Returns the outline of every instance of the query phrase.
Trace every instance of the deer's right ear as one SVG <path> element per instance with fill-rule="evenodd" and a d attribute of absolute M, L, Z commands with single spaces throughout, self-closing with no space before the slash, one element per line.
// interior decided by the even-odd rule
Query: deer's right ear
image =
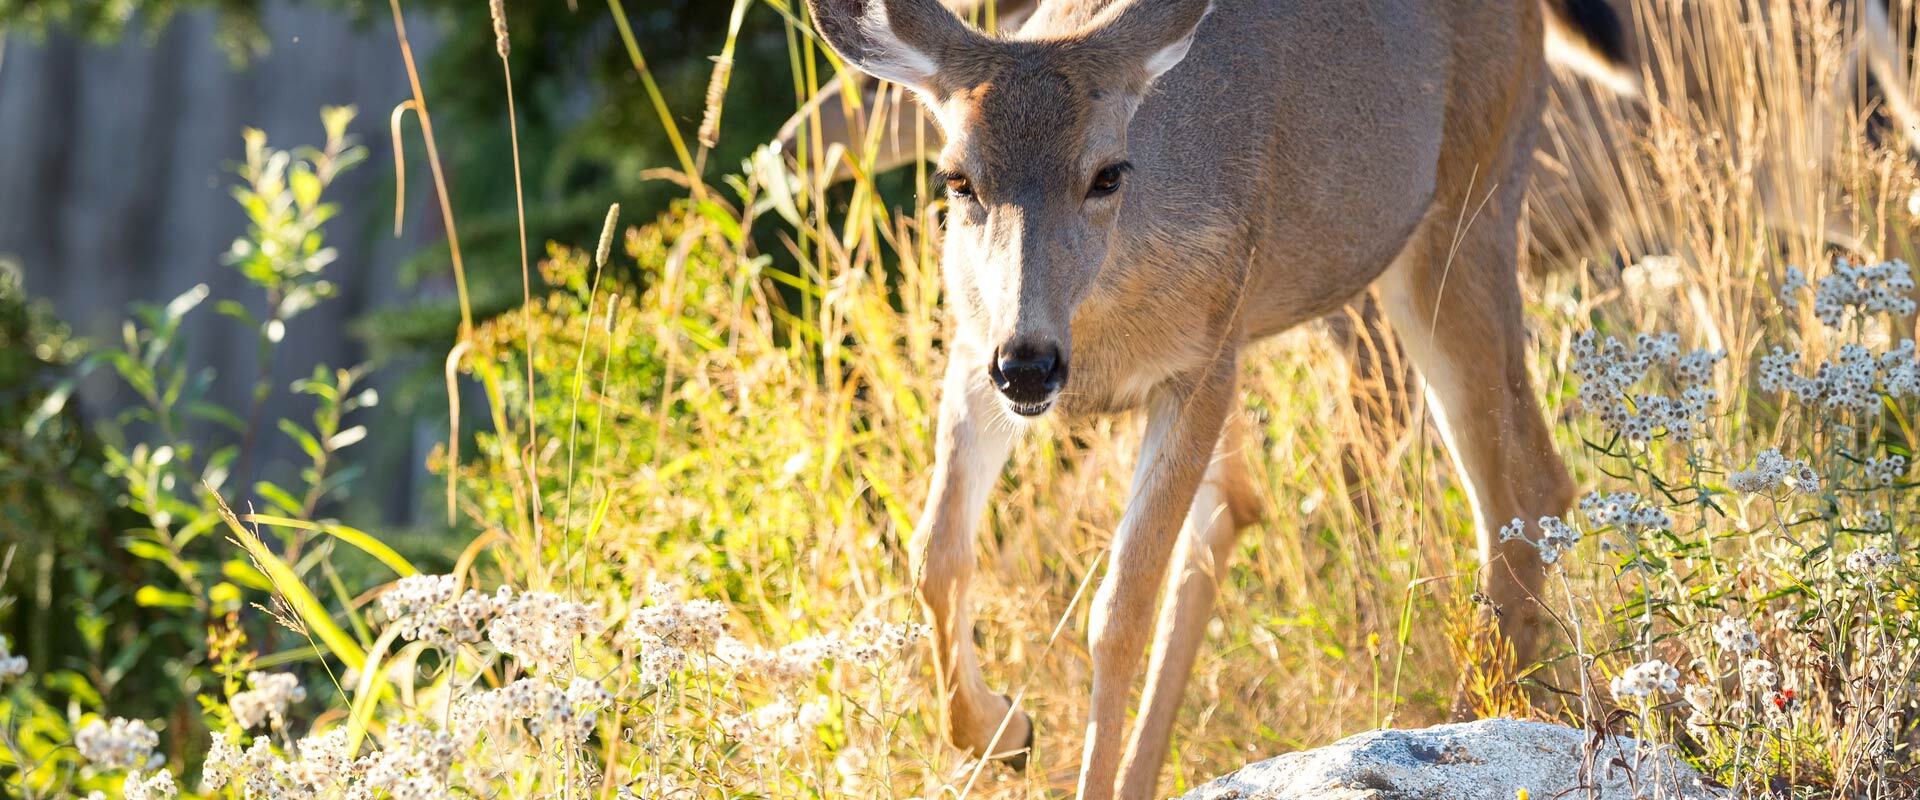
<path fill-rule="evenodd" d="M 932 96 L 941 94 L 939 76 L 942 59 L 985 39 L 936 0 L 807 0 L 816 31 L 842 59 L 864 72 Z"/>

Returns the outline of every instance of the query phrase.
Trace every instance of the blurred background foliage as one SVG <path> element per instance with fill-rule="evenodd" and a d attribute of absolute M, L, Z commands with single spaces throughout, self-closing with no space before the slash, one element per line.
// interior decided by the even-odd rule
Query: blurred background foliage
<path fill-rule="evenodd" d="M 256 664 L 236 654 L 265 645 L 273 663 L 308 658 L 268 619 L 239 624 L 241 590 L 264 590 L 268 579 L 222 534 L 217 504 L 293 520 L 375 520 L 385 515 L 337 502 L 360 469 L 331 456 L 366 435 L 348 416 L 380 396 L 353 386 L 372 368 L 384 368 L 386 389 L 414 420 L 448 417 L 441 362 L 458 335 L 460 311 L 451 294 L 427 292 L 363 316 L 351 328 L 372 360 L 346 370 L 324 365 L 294 385 L 267 383 L 291 317 L 332 297 L 320 228 L 335 212 L 285 171 L 313 173 L 318 159 L 343 157 L 340 172 L 364 158 L 365 148 L 348 140 L 344 119 L 329 119 L 326 147 L 278 152 L 250 133 L 235 193 L 251 227 L 224 258 L 258 297 L 209 301 L 204 285 L 162 304 L 129 308 L 123 343 L 77 339 L 44 302 L 27 297 L 15 272 L 0 283 L 0 519 L 10 532 L 0 540 L 0 633 L 33 667 L 30 697 L 79 709 L 164 720 L 178 728 L 171 742 L 199 741 L 197 700 Z M 608 6 L 595 0 L 507 2 L 529 245 L 538 261 L 542 242 L 591 242 L 612 202 L 622 203 L 630 220 L 652 220 L 686 192 L 685 179 L 647 171 L 680 163 Z M 496 45 L 484 1 L 410 0 L 404 12 L 437 32 L 421 68 L 457 215 L 475 317 L 485 321 L 522 305 L 514 178 Z M 264 0 L 0 0 L 0 32 L 16 42 L 65 33 L 97 43 L 154 39 L 182 13 L 217 17 L 215 47 L 241 72 L 271 51 Z M 622 8 L 681 135 L 694 147 L 720 42 L 728 41 L 733 4 L 711 0 L 640 0 Z M 792 70 L 790 26 L 763 8 L 734 40 L 734 75 L 725 97 L 725 136 L 701 153 L 702 181 L 738 171 L 755 148 L 769 141 L 796 105 Z M 282 530 L 275 547 L 302 578 L 337 590 L 320 600 L 353 617 L 349 587 L 375 586 L 380 556 L 331 557 L 345 524 L 327 530 Z M 471 510 L 452 531 L 433 523 L 441 500 L 431 491 L 415 506 L 425 518 L 386 528 L 381 537 L 414 561 L 445 568 L 475 519 L 499 519 L 493 509 Z M 259 374 L 222 375 L 191 356 L 184 317 L 222 315 L 234 334 L 259 338 Z M 540 309 L 578 305 L 584 279 L 565 256 L 534 276 Z M 292 0 L 288 5 L 321 7 L 391 38 L 389 5 L 379 0 Z M 398 266 L 404 287 L 448 279 L 452 267 L 445 242 L 431 242 Z M 89 374 L 129 401 L 116 419 L 89 419 L 72 395 Z M 471 412 L 461 428 L 474 471 L 495 469 L 510 459 Z M 252 413 L 195 399 L 216 381 L 256 380 Z M 414 114 L 401 124 L 407 180 L 425 185 L 427 159 Z M 285 435 L 314 463 L 252 463 L 260 438 Z M 314 418 L 257 419 L 264 397 L 313 396 Z M 631 349 L 618 383 L 636 390 L 660 381 L 658 360 Z M 630 299 L 646 290 L 636 260 L 615 258 L 606 278 Z M 410 203 L 403 224 L 443 236 L 434 198 Z M 542 318 L 555 345 L 578 339 L 562 317 Z M 384 128 L 387 109 L 367 109 L 358 131 Z M 566 365 L 542 364 L 542 381 L 564 381 Z M 486 400 L 470 382 L 463 391 L 482 409 Z M 46 743 L 64 741 L 66 730 L 47 730 Z M 630 427 L 650 428 L 649 417 L 631 417 Z M 546 407 L 542 419 L 562 419 L 559 407 Z M 316 214 L 283 215 L 294 206 Z"/>

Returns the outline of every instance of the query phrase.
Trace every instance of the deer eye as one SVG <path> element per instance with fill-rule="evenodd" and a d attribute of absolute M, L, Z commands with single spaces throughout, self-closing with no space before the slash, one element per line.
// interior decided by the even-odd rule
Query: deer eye
<path fill-rule="evenodd" d="M 948 194 L 951 198 L 964 199 L 972 199 L 975 193 L 970 180 L 964 175 L 957 173 L 950 172 L 943 175 Z"/>
<path fill-rule="evenodd" d="M 1100 197 L 1111 195 L 1120 188 L 1123 175 L 1131 169 L 1131 164 L 1124 162 L 1119 162 L 1102 168 L 1094 177 L 1087 194 L 1089 198 Z"/>

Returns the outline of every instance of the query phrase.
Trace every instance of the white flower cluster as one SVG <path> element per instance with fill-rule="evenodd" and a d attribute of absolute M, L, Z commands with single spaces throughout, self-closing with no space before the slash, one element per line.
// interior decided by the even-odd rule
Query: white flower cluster
<path fill-rule="evenodd" d="M 284 800 L 316 800 L 337 795 L 336 790 L 365 773 L 363 761 L 354 760 L 346 729 L 342 727 L 301 739 L 295 746 L 299 758 L 289 762 L 276 753 L 266 737 L 256 737 L 244 753 L 222 732 L 215 732 L 202 772 L 203 790 L 208 793 L 216 792 L 237 779 L 243 783 L 244 796 L 258 798 L 280 798 Z M 346 794 L 350 797 L 369 797 L 370 793 L 357 791 L 357 787 Z"/>
<path fill-rule="evenodd" d="M 1880 486 L 1891 486 L 1898 481 L 1905 471 L 1907 462 L 1905 457 L 1895 454 L 1882 459 L 1870 458 L 1864 459 L 1863 466 L 1869 480 L 1874 484 Z"/>
<path fill-rule="evenodd" d="M 1879 358 L 1882 384 L 1887 393 L 1897 399 L 1920 396 L 1920 354 L 1913 339 L 1902 339 Z"/>
<path fill-rule="evenodd" d="M 80 754 L 97 767 L 108 770 L 144 768 L 152 759 L 154 749 L 158 743 L 157 734 L 148 727 L 144 721 L 116 717 L 108 721 L 95 718 L 79 730 L 75 737 L 75 744 Z"/>
<path fill-rule="evenodd" d="M 122 788 L 123 800 L 172 800 L 178 796 L 178 790 L 171 772 L 164 767 L 147 776 L 138 771 L 131 771 L 125 777 Z"/>
<path fill-rule="evenodd" d="M 1715 712 L 1716 693 L 1710 687 L 1699 684 L 1690 684 L 1683 689 L 1683 696 L 1691 711 L 1686 723 L 1687 727 L 1698 736 L 1702 735 L 1713 727 L 1716 719 Z"/>
<path fill-rule="evenodd" d="M 1756 658 L 1745 661 L 1741 669 L 1743 687 L 1749 692 L 1763 692 L 1771 689 L 1779 684 L 1779 677 L 1775 664 L 1769 660 Z"/>
<path fill-rule="evenodd" d="M 722 728 L 728 737 L 762 751 L 791 750 L 812 737 L 815 731 L 827 718 L 830 710 L 828 698 L 820 696 L 809 702 L 797 705 L 782 697 L 744 714 L 724 718 L 721 722 Z"/>
<path fill-rule="evenodd" d="M 1915 314 L 1916 304 L 1911 298 L 1915 283 L 1907 264 L 1899 259 L 1870 265 L 1853 265 L 1843 258 L 1837 260 L 1831 274 L 1819 280 L 1815 289 L 1814 314 L 1828 327 L 1837 329 L 1843 326 L 1854 313 L 1889 313 L 1901 316 Z M 1807 286 L 1806 275 L 1796 268 L 1789 267 L 1781 287 L 1782 301 L 1790 309 L 1798 309 L 1796 293 Z"/>
<path fill-rule="evenodd" d="M 1759 644 L 1758 636 L 1750 622 L 1744 619 L 1730 616 L 1722 619 L 1713 629 L 1713 638 L 1720 647 L 1733 653 L 1746 653 L 1757 649 Z"/>
<path fill-rule="evenodd" d="M 383 610 L 404 640 L 422 640 L 444 647 L 475 643 L 485 638 L 503 653 L 513 657 L 525 668 L 551 668 L 567 661 L 580 637 L 597 635 L 605 625 L 600 605 L 575 602 L 545 591 L 516 594 L 503 585 L 492 596 L 472 589 L 456 595 L 459 583 L 453 575 L 417 575 L 402 579 L 379 599 Z"/>
<path fill-rule="evenodd" d="M 0 683 L 24 674 L 28 666 L 27 660 L 22 656 L 13 655 L 9 650 L 8 641 L 5 636 L 0 636 Z"/>
<path fill-rule="evenodd" d="M 801 639 L 776 650 L 754 646 L 730 637 L 723 637 L 715 648 L 716 659 L 737 675 L 751 677 L 778 686 L 788 686 L 814 675 L 822 663 L 837 653 L 840 644 L 838 635 L 822 634 Z"/>
<path fill-rule="evenodd" d="M 1825 410 L 1861 413 L 1871 411 L 1879 402 L 1875 389 L 1884 368 L 1898 367 L 1899 359 L 1891 357 L 1877 358 L 1865 346 L 1849 343 L 1842 346 L 1831 360 L 1819 364 L 1812 378 L 1802 375 L 1796 370 L 1802 355 L 1797 351 L 1788 351 L 1776 345 L 1769 354 L 1760 357 L 1757 367 L 1759 386 L 1766 391 L 1786 391 L 1804 404 L 1818 404 Z"/>
<path fill-rule="evenodd" d="M 1661 508 L 1645 503 L 1637 493 L 1629 492 L 1602 493 L 1594 492 L 1583 496 L 1579 502 L 1579 508 L 1585 515 L 1590 525 L 1597 527 L 1610 527 L 1631 535 L 1657 530 L 1671 529 L 1673 523 L 1671 517 Z"/>
<path fill-rule="evenodd" d="M 355 779 L 347 794 L 348 800 L 371 800 L 384 797 L 393 800 L 442 800 L 449 795 L 446 779 L 458 752 L 453 737 L 422 724 L 404 723 L 388 727 L 388 741 L 385 746 L 354 762 L 351 772 Z"/>
<path fill-rule="evenodd" d="M 494 602 L 497 614 L 488 625 L 488 639 L 502 652 L 514 657 L 524 666 L 537 666 L 550 669 L 565 663 L 572 655 L 575 642 L 580 638 L 597 635 L 604 625 L 600 604 L 582 604 L 548 592 L 529 592 L 508 598 L 504 588 Z"/>
<path fill-rule="evenodd" d="M 402 579 L 380 597 L 381 608 L 393 625 L 398 627 L 401 638 L 409 641 L 422 640 L 444 648 L 481 641 L 484 623 L 496 613 L 497 606 L 508 601 L 511 592 L 503 587 L 492 597 L 471 589 L 457 596 L 458 580 L 454 575 L 414 575 Z"/>
<path fill-rule="evenodd" d="M 1810 284 L 1806 275 L 1801 269 L 1795 266 L 1787 266 L 1778 292 L 1778 299 L 1787 310 L 1798 311 L 1800 302 L 1798 293 L 1806 289 Z"/>
<path fill-rule="evenodd" d="M 1876 387 L 1897 400 L 1920 396 L 1920 352 L 1912 339 L 1904 339 L 1877 357 L 1865 346 L 1852 343 L 1842 345 L 1833 358 L 1818 365 L 1810 378 L 1797 372 L 1803 355 L 1777 346 L 1768 354 L 1761 356 L 1756 367 L 1758 384 L 1765 391 L 1786 391 L 1800 402 L 1832 411 L 1866 413 L 1874 411 L 1880 402 Z"/>
<path fill-rule="evenodd" d="M 251 672 L 246 678 L 250 689 L 235 694 L 229 704 L 236 721 L 244 728 L 253 728 L 270 721 L 278 728 L 284 721 L 283 715 L 288 704 L 303 701 L 307 694 L 295 675 L 288 673 Z"/>
<path fill-rule="evenodd" d="M 287 766 L 287 774 L 294 785 L 316 791 L 336 785 L 350 773 L 354 762 L 352 749 L 346 727 L 339 727 L 325 733 L 303 738 L 295 745 L 299 757 Z"/>
<path fill-rule="evenodd" d="M 1679 674 L 1678 670 L 1662 660 L 1654 659 L 1634 665 L 1612 680 L 1610 686 L 1612 696 L 1618 701 L 1677 691 Z"/>
<path fill-rule="evenodd" d="M 867 618 L 856 623 L 841 640 L 842 651 L 849 660 L 866 667 L 875 667 L 895 660 L 931 632 L 930 626 L 918 623 L 889 623 L 877 618 Z"/>
<path fill-rule="evenodd" d="M 650 685 L 662 685 L 696 658 L 712 655 L 725 634 L 726 606 L 714 601 L 704 600 L 680 601 L 671 586 L 656 582 L 649 589 L 650 603 L 629 612 L 623 631 L 625 638 L 639 648 L 641 682 Z"/>
<path fill-rule="evenodd" d="M 1767 449 L 1758 454 L 1753 465 L 1748 469 L 1734 472 L 1729 476 L 1728 486 L 1736 491 L 1756 494 L 1773 495 L 1785 488 L 1804 494 L 1818 494 L 1821 486 L 1821 478 L 1807 461 L 1799 459 L 1787 459 L 1776 449 Z"/>
<path fill-rule="evenodd" d="M 1865 577 L 1877 577 L 1898 565 L 1898 557 L 1878 547 L 1866 547 L 1850 554 L 1844 561 L 1844 569 L 1848 572 Z"/>
<path fill-rule="evenodd" d="M 1718 396 L 1708 385 L 1714 365 L 1726 358 L 1726 351 L 1695 350 L 1682 352 L 1677 334 L 1639 334 L 1632 347 L 1611 336 L 1601 340 L 1592 330 L 1579 335 L 1573 343 L 1572 370 L 1581 378 L 1580 397 L 1583 406 L 1595 413 L 1608 428 L 1636 443 L 1648 442 L 1660 431 L 1676 441 L 1689 441 L 1701 435 Z M 1678 397 L 1644 393 L 1635 395 L 1632 390 L 1657 365 L 1664 366 L 1672 383 L 1681 391 Z"/>
<path fill-rule="evenodd" d="M 1537 521 L 1541 531 L 1540 539 L 1532 540 L 1527 536 L 1525 520 L 1516 517 L 1500 529 L 1500 541 L 1517 541 L 1531 542 L 1537 549 L 1542 562 L 1549 565 L 1556 564 L 1566 552 L 1570 551 L 1580 539 L 1578 533 L 1558 516 L 1543 516 Z"/>
<path fill-rule="evenodd" d="M 500 733 L 508 731 L 514 724 L 524 722 L 528 731 L 537 739 L 553 732 L 566 741 L 576 744 L 583 743 L 593 732 L 600 710 L 612 702 L 612 696 L 596 682 L 584 677 L 577 677 L 564 689 L 535 678 L 522 679 L 499 689 L 477 693 L 462 699 L 454 711 L 454 726 L 463 738 L 472 738 L 481 733 Z"/>

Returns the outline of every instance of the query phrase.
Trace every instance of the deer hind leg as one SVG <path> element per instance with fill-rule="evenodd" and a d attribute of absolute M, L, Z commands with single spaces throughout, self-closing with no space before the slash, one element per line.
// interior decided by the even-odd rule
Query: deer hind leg
<path fill-rule="evenodd" d="M 1574 491 L 1555 448 L 1528 373 L 1526 338 L 1515 260 L 1517 229 L 1510 216 L 1494 214 L 1456 234 L 1431 218 L 1379 282 L 1384 309 L 1427 388 L 1430 406 L 1475 509 L 1481 565 L 1480 586 L 1496 613 L 1500 632 L 1512 649 L 1515 665 L 1529 665 L 1537 652 L 1545 619 L 1539 597 L 1545 575 L 1536 548 L 1526 541 L 1500 541 L 1498 530 L 1515 518 L 1524 519 L 1534 536 L 1539 516 L 1564 514 Z"/>
<path fill-rule="evenodd" d="M 1157 640 L 1149 663 L 1140 714 L 1131 735 L 1120 790 L 1121 798 L 1152 797 L 1167 753 L 1172 725 L 1179 709 L 1210 616 L 1218 587 L 1241 530 L 1257 521 L 1257 500 L 1240 454 L 1237 427 L 1230 422 L 1220 441 L 1184 522 L 1155 629 Z"/>
<path fill-rule="evenodd" d="M 1002 418 L 989 389 L 979 377 L 981 371 L 960 366 L 980 363 L 981 359 L 958 347 L 951 355 L 942 395 L 936 455 L 931 490 L 910 547 L 917 586 L 932 629 L 937 685 L 946 707 L 947 739 L 976 757 L 1003 757 L 1018 769 L 1024 766 L 1033 728 L 1027 715 L 1012 709 L 1009 699 L 990 690 L 983 679 L 975 651 L 968 591 L 975 566 L 974 538 L 988 495 L 1008 457 L 1013 439 L 1012 425 Z"/>

